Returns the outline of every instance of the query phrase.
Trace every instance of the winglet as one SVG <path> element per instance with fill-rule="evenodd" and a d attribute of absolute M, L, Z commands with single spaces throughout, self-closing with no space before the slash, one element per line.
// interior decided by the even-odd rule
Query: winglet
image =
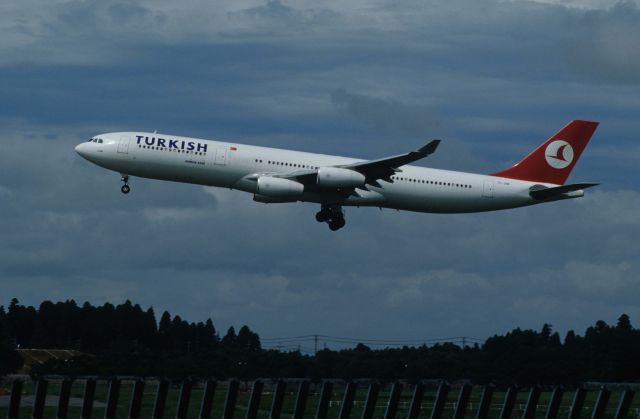
<path fill-rule="evenodd" d="M 417 150 L 417 152 L 426 156 L 427 155 L 433 154 L 436 150 L 441 140 L 437 139 L 435 139 L 430 142 L 424 146 Z"/>

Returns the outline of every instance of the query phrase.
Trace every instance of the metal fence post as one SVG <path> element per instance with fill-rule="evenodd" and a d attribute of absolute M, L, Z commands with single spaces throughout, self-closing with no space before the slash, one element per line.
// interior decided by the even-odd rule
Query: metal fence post
<path fill-rule="evenodd" d="M 308 380 L 302 380 L 300 383 L 298 392 L 295 404 L 295 407 L 293 417 L 295 419 L 303 419 L 305 410 L 308 398 L 310 384 Z"/>
<path fill-rule="evenodd" d="M 263 383 L 257 379 L 253 384 L 247 409 L 246 415 L 246 419 L 253 419 L 257 418 L 260 401 L 263 388 Z"/>
<path fill-rule="evenodd" d="M 169 382 L 166 378 L 161 378 L 158 383 L 152 416 L 153 419 L 162 419 L 164 416 L 164 414 L 169 387 Z"/>
<path fill-rule="evenodd" d="M 540 396 L 540 388 L 536 386 L 533 386 L 530 391 L 524 411 L 521 419 L 532 419 L 534 418 L 537 406 Z"/>
<path fill-rule="evenodd" d="M 279 419 L 281 415 L 283 404 L 286 387 L 286 382 L 282 380 L 278 380 L 276 384 L 275 390 L 272 402 L 271 407 L 269 418 L 272 419 Z"/>
<path fill-rule="evenodd" d="M 556 387 L 553 391 L 549 403 L 545 417 L 545 419 L 556 419 L 558 414 L 563 393 L 562 387 Z"/>
<path fill-rule="evenodd" d="M 178 406 L 176 415 L 176 419 L 186 419 L 188 411 L 189 404 L 192 388 L 192 381 L 189 379 L 185 379 L 182 384 L 178 402 Z"/>
<path fill-rule="evenodd" d="M 231 380 L 228 384 L 228 388 L 223 414 L 223 419 L 232 419 L 234 415 L 238 392 L 239 386 L 239 382 L 235 380 Z"/>
<path fill-rule="evenodd" d="M 120 394 L 121 382 L 119 378 L 113 378 L 110 382 L 108 391 L 107 402 L 105 412 L 105 419 L 116 419 L 117 415 L 117 411 L 119 395 Z"/>
<path fill-rule="evenodd" d="M 395 382 L 392 387 L 390 394 L 389 399 L 386 410 L 385 409 L 384 419 L 395 419 L 397 414 L 398 406 L 402 391 L 403 385 L 399 382 Z"/>
<path fill-rule="evenodd" d="M 432 412 L 431 411 L 430 419 L 441 419 L 444 409 L 449 390 L 449 385 L 443 381 L 440 385 L 438 389 Z"/>
<path fill-rule="evenodd" d="M 374 413 L 377 400 L 380 388 L 380 384 L 376 382 L 371 382 L 367 395 L 364 408 L 362 414 L 361 419 L 372 419 Z"/>
<path fill-rule="evenodd" d="M 72 380 L 68 378 L 62 380 L 60 387 L 60 392 L 56 416 L 57 419 L 66 419 L 68 415 L 69 400 L 71 391 Z"/>
<path fill-rule="evenodd" d="M 604 415 L 606 407 L 608 403 L 611 393 L 606 387 L 602 386 L 598 395 L 592 414 L 591 419 L 602 419 Z"/>
<path fill-rule="evenodd" d="M 421 410 L 421 406 L 424 395 L 424 384 L 420 382 L 415 385 L 410 408 L 408 412 L 407 419 L 416 419 L 419 417 Z"/>
<path fill-rule="evenodd" d="M 487 419 L 491 405 L 492 400 L 494 391 L 494 387 L 490 385 L 484 387 L 475 419 Z"/>
<path fill-rule="evenodd" d="M 93 412 L 93 407 L 94 399 L 95 395 L 96 383 L 95 379 L 90 378 L 85 381 L 85 388 L 83 400 L 83 404 L 81 414 L 81 419 L 91 419 Z"/>
<path fill-rule="evenodd" d="M 580 419 L 581 414 L 583 406 L 586 396 L 586 390 L 580 387 L 576 389 L 573 400 L 572 405 L 567 419 Z"/>
<path fill-rule="evenodd" d="M 333 382 L 329 381 L 325 381 L 323 384 L 317 409 L 316 415 L 316 419 L 326 419 L 328 412 L 328 408 L 331 398 L 333 390 Z"/>
<path fill-rule="evenodd" d="M 35 396 L 32 417 L 34 419 L 42 419 L 43 417 L 45 403 L 48 384 L 48 380 L 40 378 L 37 382 L 35 392 Z"/>
<path fill-rule="evenodd" d="M 350 414 L 351 412 L 354 399 L 357 388 L 357 384 L 354 382 L 348 382 L 345 391 L 343 401 L 339 415 L 339 419 L 349 419 Z"/>
<path fill-rule="evenodd" d="M 143 393 L 145 385 L 145 381 L 141 379 L 137 379 L 135 383 L 133 389 L 131 402 L 129 412 L 129 419 L 139 419 L 140 417 Z"/>
<path fill-rule="evenodd" d="M 23 386 L 23 382 L 20 380 L 14 380 L 12 384 L 11 393 L 8 412 L 7 417 L 9 419 L 18 419 L 19 417 L 20 404 L 21 400 Z"/>
<path fill-rule="evenodd" d="M 627 419 L 629 411 L 635 392 L 630 389 L 626 389 L 622 395 L 615 414 L 615 419 Z"/>
<path fill-rule="evenodd" d="M 508 388 L 499 418 L 500 419 L 510 419 L 512 415 L 513 410 L 515 403 L 518 390 L 514 385 Z"/>
<path fill-rule="evenodd" d="M 465 414 L 472 388 L 470 384 L 464 384 L 460 389 L 459 397 L 458 398 L 453 416 L 453 419 L 464 419 Z"/>
<path fill-rule="evenodd" d="M 211 379 L 206 382 L 203 396 L 201 404 L 199 419 L 210 419 L 211 415 L 215 392 L 217 385 L 216 381 Z"/>

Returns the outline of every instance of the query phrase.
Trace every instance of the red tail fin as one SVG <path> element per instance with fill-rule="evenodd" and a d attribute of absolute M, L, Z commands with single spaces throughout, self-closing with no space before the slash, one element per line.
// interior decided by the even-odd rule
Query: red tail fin
<path fill-rule="evenodd" d="M 501 172 L 491 174 L 495 176 L 537 182 L 563 185 L 568 177 L 598 125 L 598 122 L 574 120 L 563 128 L 514 166 Z"/>

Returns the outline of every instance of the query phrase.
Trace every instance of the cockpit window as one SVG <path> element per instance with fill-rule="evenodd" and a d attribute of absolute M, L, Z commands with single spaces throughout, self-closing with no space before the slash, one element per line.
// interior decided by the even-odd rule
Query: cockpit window
<path fill-rule="evenodd" d="M 98 143 L 103 143 L 103 140 L 102 139 L 98 139 Z"/>

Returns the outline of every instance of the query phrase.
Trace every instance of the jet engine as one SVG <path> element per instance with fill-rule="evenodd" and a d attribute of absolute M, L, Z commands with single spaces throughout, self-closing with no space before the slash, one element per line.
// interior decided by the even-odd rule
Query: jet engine
<path fill-rule="evenodd" d="M 304 185 L 298 182 L 282 178 L 278 178 L 269 176 L 260 176 L 257 181 L 257 190 L 258 194 L 270 197 L 278 197 L 297 196 L 302 194 L 304 190 Z"/>
<path fill-rule="evenodd" d="M 356 171 L 344 168 L 330 167 L 322 167 L 318 169 L 317 180 L 318 185 L 322 187 L 337 188 L 347 188 L 364 186 L 366 179 L 364 175 Z"/>

